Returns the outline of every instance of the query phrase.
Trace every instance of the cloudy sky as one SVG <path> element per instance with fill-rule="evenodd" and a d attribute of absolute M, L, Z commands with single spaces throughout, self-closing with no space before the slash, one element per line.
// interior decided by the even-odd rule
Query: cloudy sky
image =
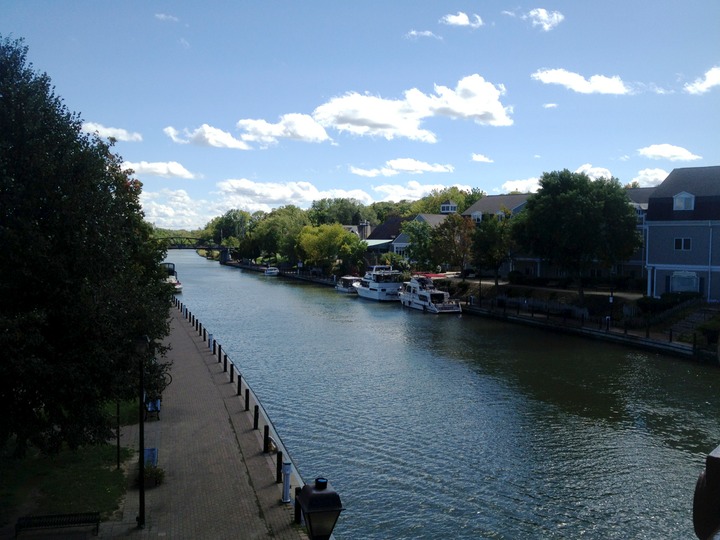
<path fill-rule="evenodd" d="M 534 190 L 542 172 L 567 168 L 647 186 L 658 184 L 675 167 L 720 165 L 720 32 L 720 3 L 716 0 L 560 1 L 518 4 L 495 1 L 366 0 L 362 1 L 190 1 L 6 0 L 0 2 L 0 35 L 25 39 L 34 68 L 49 75 L 69 109 L 80 114 L 87 130 L 117 139 L 116 150 L 145 185 L 142 200 L 147 219 L 163 228 L 196 228 L 232 208 L 267 211 L 289 203 L 304 208 L 320 198 L 351 197 L 363 202 L 420 198 L 432 190 L 450 186 L 481 189 L 489 194 Z"/>

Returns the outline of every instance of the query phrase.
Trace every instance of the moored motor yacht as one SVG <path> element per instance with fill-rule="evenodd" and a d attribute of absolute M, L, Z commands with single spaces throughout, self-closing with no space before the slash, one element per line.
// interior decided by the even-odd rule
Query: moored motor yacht
<path fill-rule="evenodd" d="M 360 297 L 380 301 L 395 301 L 399 300 L 399 291 L 402 286 L 402 273 L 387 265 L 377 265 L 369 268 L 362 279 L 355 283 L 356 292 Z"/>
<path fill-rule="evenodd" d="M 412 277 L 410 281 L 403 284 L 403 287 L 399 294 L 401 303 L 403 306 L 435 314 L 444 313 L 461 313 L 462 309 L 459 301 L 450 299 L 450 293 L 436 289 L 433 280 L 429 277 L 417 275 Z"/>
<path fill-rule="evenodd" d="M 182 292 L 182 285 L 178 278 L 177 273 L 175 269 L 175 264 L 170 262 L 164 262 L 160 264 L 165 270 L 167 272 L 166 283 L 171 284 L 174 288 L 174 292 L 178 293 Z"/>
<path fill-rule="evenodd" d="M 343 276 L 338 278 L 334 289 L 338 292 L 346 294 L 357 294 L 357 290 L 355 284 L 359 282 L 360 278 L 356 276 Z"/>
<path fill-rule="evenodd" d="M 264 275 L 267 276 L 279 276 L 280 270 L 276 267 L 267 267 L 264 271 Z"/>

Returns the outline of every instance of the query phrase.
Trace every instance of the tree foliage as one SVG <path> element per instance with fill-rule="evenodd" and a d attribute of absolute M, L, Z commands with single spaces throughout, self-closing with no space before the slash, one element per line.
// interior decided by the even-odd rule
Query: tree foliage
<path fill-rule="evenodd" d="M 297 245 L 298 236 L 303 227 L 311 223 L 306 212 L 292 204 L 274 210 L 260 219 L 253 226 L 253 232 L 259 248 L 264 255 L 271 258 L 282 258 L 288 261 L 293 262 L 298 260 Z"/>
<path fill-rule="evenodd" d="M 505 208 L 502 215 L 492 215 L 484 216 L 482 221 L 477 225 L 473 238 L 473 248 L 474 262 L 479 268 L 493 270 L 495 285 L 499 283 L 499 270 L 503 263 L 509 260 L 513 243 L 512 241 L 511 212 Z"/>
<path fill-rule="evenodd" d="M 475 228 L 474 222 L 457 214 L 449 214 L 432 232 L 433 257 L 435 262 L 439 264 L 447 264 L 453 267 L 463 270 L 470 259 L 472 251 L 472 240 Z"/>
<path fill-rule="evenodd" d="M 343 198 L 330 199 L 326 198 L 313 202 L 308 212 L 308 216 L 312 225 L 319 226 L 325 224 L 358 225 L 365 220 L 371 223 L 377 223 L 377 215 L 373 209 L 364 205 L 355 199 Z"/>
<path fill-rule="evenodd" d="M 520 245 L 533 254 L 556 265 L 578 279 L 580 296 L 582 296 L 582 277 L 590 266 L 598 262 L 607 267 L 630 257 L 639 245 L 636 216 L 624 190 L 616 178 L 592 180 L 583 173 L 575 173 L 565 170 L 542 174 L 539 192 L 529 197 L 524 211 L 514 219 L 514 235 Z"/>
<path fill-rule="evenodd" d="M 336 264 L 341 265 L 338 269 L 339 273 L 349 273 L 352 268 L 357 269 L 367 248 L 367 244 L 359 239 L 357 235 L 347 231 L 341 224 L 329 224 L 318 226 L 320 227 L 305 226 L 299 234 L 298 246 L 306 262 L 312 265 L 322 267 L 328 274 Z"/>
<path fill-rule="evenodd" d="M 413 220 L 402 223 L 401 232 L 407 235 L 409 243 L 405 251 L 406 258 L 413 263 L 414 267 L 419 270 L 429 270 L 433 267 L 432 237 L 432 228 L 427 222 L 418 220 Z"/>
<path fill-rule="evenodd" d="M 47 75 L 35 73 L 27 60 L 27 49 L 22 42 L 0 38 L 0 257 L 0 346 L 4 355 L 0 370 L 0 445 L 14 437 L 18 455 L 31 443 L 48 452 L 58 451 L 64 442 L 72 447 L 107 441 L 110 425 L 103 408 L 107 402 L 136 395 L 139 359 L 133 347 L 138 336 L 147 335 L 153 345 L 168 333 L 167 315 L 172 291 L 164 282 L 160 263 L 165 255 L 160 243 L 151 239 L 152 227 L 143 220 L 139 199 L 141 184 L 121 169 L 122 160 L 103 141 L 82 133 L 80 118 L 69 112 L 54 91 Z"/>
<path fill-rule="evenodd" d="M 462 213 L 485 194 L 478 188 L 473 188 L 470 190 L 464 190 L 453 186 L 440 190 L 434 190 L 428 195 L 418 200 L 411 204 L 411 210 L 409 214 L 436 214 L 440 212 L 442 203 L 450 200 L 456 204 L 458 213 Z"/>

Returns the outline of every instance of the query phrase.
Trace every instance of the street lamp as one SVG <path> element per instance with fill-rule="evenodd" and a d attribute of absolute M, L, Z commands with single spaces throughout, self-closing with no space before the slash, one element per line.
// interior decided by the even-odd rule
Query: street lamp
<path fill-rule="evenodd" d="M 304 485 L 297 497 L 297 503 L 301 506 L 310 540 L 329 540 L 341 511 L 344 510 L 339 496 L 325 478 L 316 478 L 313 485 Z"/>
<path fill-rule="evenodd" d="M 135 352 L 138 358 L 139 380 L 139 387 L 138 391 L 139 403 L 138 413 L 139 427 L 139 512 L 136 518 L 139 530 L 145 527 L 145 463 L 144 440 L 144 417 L 145 413 L 144 392 L 144 382 L 145 360 L 148 354 L 150 341 L 148 336 L 143 336 L 136 339 L 135 344 Z"/>

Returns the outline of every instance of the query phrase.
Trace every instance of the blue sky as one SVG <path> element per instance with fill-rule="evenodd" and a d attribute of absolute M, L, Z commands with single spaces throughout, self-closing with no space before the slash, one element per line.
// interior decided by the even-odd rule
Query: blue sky
<path fill-rule="evenodd" d="M 416 199 L 443 187 L 479 188 L 488 194 L 535 190 L 541 173 L 565 168 L 649 186 L 659 183 L 675 167 L 720 165 L 720 1 L 563 1 L 514 4 L 496 1 L 212 1 L 191 1 L 7 0 L 0 2 L 0 35 L 24 39 L 35 69 L 47 73 L 69 109 L 80 114 L 88 130 L 117 138 L 116 150 L 144 184 L 142 201 L 147 220 L 163 228 L 195 228 L 233 208 L 264 211 L 290 204 L 305 208 L 320 198 L 352 197 L 365 204 L 385 200 Z"/>

